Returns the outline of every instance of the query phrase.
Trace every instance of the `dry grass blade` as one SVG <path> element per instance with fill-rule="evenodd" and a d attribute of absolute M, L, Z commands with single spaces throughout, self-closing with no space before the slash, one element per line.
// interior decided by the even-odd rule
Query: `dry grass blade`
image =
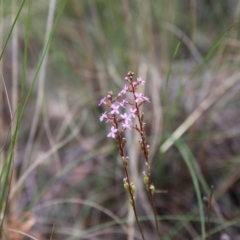
<path fill-rule="evenodd" d="M 18 62 L 18 26 L 17 22 L 16 22 L 12 35 L 12 112 L 17 115 L 18 101 L 18 67 L 19 69 Z M 17 1 L 12 1 L 12 24 L 14 24 L 15 14 L 16 16 L 17 10 Z M 9 202 L 11 211 L 12 215 L 17 209 L 17 195 L 16 198 Z M 11 131 L 13 137 L 14 135 L 17 124 L 17 118 L 15 117 L 16 118 L 12 118 Z M 16 142 L 13 151 L 13 163 L 16 158 L 17 160 L 17 140 Z M 13 185 L 16 181 L 16 169 L 13 168 L 13 172 L 11 182 Z"/>
<path fill-rule="evenodd" d="M 156 67 L 152 66 L 150 69 L 151 72 L 150 72 L 152 80 L 151 90 L 152 94 L 153 115 L 152 116 L 153 122 L 152 120 L 151 127 L 152 125 L 151 134 L 152 138 L 150 144 L 152 153 L 155 153 L 158 147 L 161 140 L 162 131 L 163 119 L 163 114 L 161 101 L 161 97 L 159 93 L 160 91 L 161 93 L 162 78 L 160 74 L 158 72 Z M 153 157 L 153 154 L 149 156 Z"/>
<path fill-rule="evenodd" d="M 215 192 L 215 197 L 217 198 L 221 197 L 224 193 L 226 193 L 229 188 L 240 179 L 240 170 L 238 167 L 236 170 L 232 172 L 222 184 Z"/>
<path fill-rule="evenodd" d="M 203 59 L 200 53 L 191 40 L 182 30 L 170 23 L 166 22 L 162 24 L 163 28 L 164 28 L 172 32 L 180 39 L 182 39 L 182 41 L 189 49 L 195 59 L 197 63 L 201 63 Z"/>
<path fill-rule="evenodd" d="M 60 199 L 49 201 L 35 207 L 34 210 L 36 211 L 40 210 L 44 208 L 50 207 L 54 205 L 66 203 L 70 203 L 81 204 L 89 206 L 99 210 L 100 211 L 104 213 L 110 217 L 119 224 L 125 233 L 128 233 L 128 231 L 127 227 L 122 224 L 121 219 L 118 218 L 118 216 L 108 209 L 96 203 L 92 202 L 91 201 L 78 198 L 69 198 L 65 199 Z"/>
<path fill-rule="evenodd" d="M 195 121 L 199 119 L 204 112 L 218 99 L 229 89 L 235 85 L 240 78 L 240 74 L 238 73 L 237 73 L 232 76 L 226 79 L 223 83 L 219 85 L 213 93 L 204 99 L 201 103 L 190 115 L 174 132 L 162 145 L 160 148 L 160 152 L 164 153 L 165 152 L 173 145 L 175 141 L 181 137 L 192 125 Z"/>
<path fill-rule="evenodd" d="M 65 138 L 65 139 L 58 143 L 52 148 L 37 159 L 27 168 L 18 180 L 16 184 L 12 187 L 10 195 L 10 199 L 12 198 L 18 189 L 26 179 L 31 172 L 40 164 L 41 164 L 45 161 L 53 154 L 59 149 L 69 142 L 79 134 L 79 127 L 76 127 L 69 136 Z"/>
<path fill-rule="evenodd" d="M 3 71 L 2 73 L 3 67 L 3 61 L 1 58 L 0 63 L 0 96 L 0 141 L 4 140 L 3 139 L 3 106 L 3 87 L 4 89 L 3 82 Z M 3 1 L 1 1 L 1 5 L 2 7 L 0 9 L 0 42 L 0 49 L 4 48 L 3 47 L 3 5 Z M 3 158 L 4 160 L 4 158 L 1 154 L 0 157 L 0 159 L 1 163 Z"/>
<path fill-rule="evenodd" d="M 23 236 L 25 236 L 31 239 L 36 240 L 40 240 L 36 238 L 29 234 L 23 232 L 15 229 L 9 229 L 11 228 L 7 229 L 8 232 L 12 232 L 20 234 Z"/>
<path fill-rule="evenodd" d="M 45 78 L 47 65 L 48 54 L 48 50 L 47 48 L 46 54 L 43 60 L 39 75 L 38 89 L 38 93 L 36 106 L 34 115 L 32 123 L 28 140 L 25 151 L 24 158 L 25 161 L 23 165 L 23 170 L 25 169 L 27 164 L 28 164 L 29 155 L 30 155 L 33 144 L 34 135 L 35 135 L 37 128 L 42 107 L 43 100 L 44 98 Z M 56 0 L 50 0 L 49 3 L 49 9 L 45 35 L 44 50 L 47 45 L 49 40 L 53 24 L 54 19 L 54 15 L 56 3 Z"/>

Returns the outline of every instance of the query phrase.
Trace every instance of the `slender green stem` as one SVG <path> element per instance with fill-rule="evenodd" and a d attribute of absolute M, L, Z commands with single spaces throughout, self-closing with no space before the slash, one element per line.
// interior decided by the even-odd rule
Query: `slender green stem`
<path fill-rule="evenodd" d="M 143 240 L 145 240 L 145 238 L 140 224 L 137 214 L 135 200 L 132 192 L 130 188 L 130 183 L 128 171 L 126 166 L 124 166 L 125 173 L 126 177 L 129 187 L 128 191 L 130 195 L 130 197 L 132 201 L 131 203 L 133 208 L 134 214 L 139 230 Z"/>
<path fill-rule="evenodd" d="M 145 238 L 140 224 L 138 218 L 136 210 L 135 202 L 132 196 L 131 197 L 133 201 L 132 203 L 134 204 L 132 204 L 135 217 L 139 230 L 141 234 L 143 240 L 145 240 Z"/>
<path fill-rule="evenodd" d="M 155 225 L 156 227 L 159 239 L 162 240 L 162 236 L 161 233 L 157 219 L 157 215 L 156 208 L 154 201 L 153 196 L 149 190 L 148 190 L 150 197 L 150 205 L 151 203 L 152 210 L 154 214 Z"/>
<path fill-rule="evenodd" d="M 207 232 L 208 236 L 207 239 L 210 240 L 212 239 L 210 232 L 211 224 L 210 219 L 210 215 L 211 205 L 213 193 L 213 186 L 211 186 L 211 190 L 210 197 L 208 201 L 207 212 Z"/>

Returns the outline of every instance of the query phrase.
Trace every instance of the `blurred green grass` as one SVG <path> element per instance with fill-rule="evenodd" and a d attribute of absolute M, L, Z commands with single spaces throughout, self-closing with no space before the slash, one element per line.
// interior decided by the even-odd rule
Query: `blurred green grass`
<path fill-rule="evenodd" d="M 147 81 L 145 92 L 151 98 L 151 103 L 144 110 L 146 115 L 147 129 L 152 148 L 152 159 L 156 188 L 169 190 L 169 194 L 158 194 L 156 198 L 159 214 L 164 215 L 168 213 L 173 215 L 186 214 L 190 210 L 196 213 L 198 206 L 193 185 L 190 180 L 190 174 L 184 163 L 183 157 L 174 146 L 166 153 L 159 153 L 159 147 L 191 114 L 206 97 L 213 95 L 216 88 L 239 70 L 239 25 L 240 3 L 233 1 L 176 1 L 153 0 L 149 1 L 72 0 L 67 2 L 50 44 L 45 79 L 44 98 L 40 111 L 40 117 L 28 159 L 23 159 L 39 89 L 36 83 L 31 91 L 31 85 L 38 68 L 39 59 L 43 51 L 49 5 L 48 1 L 31 2 L 30 25 L 26 27 L 27 7 L 26 2 L 18 18 L 19 70 L 24 60 L 24 41 L 26 41 L 25 29 L 29 30 L 29 40 L 27 44 L 27 63 L 22 68 L 22 72 L 26 72 L 24 91 L 31 93 L 21 124 L 18 128 L 17 150 L 14 160 L 18 180 L 23 160 L 32 164 L 61 141 L 69 137 L 75 129 L 79 132 L 61 147 L 45 158 L 25 180 L 14 201 L 17 206 L 16 215 L 20 217 L 28 210 L 36 215 L 35 229 L 49 238 L 53 224 L 55 239 L 79 239 L 73 235 L 74 228 L 84 232 L 92 228 L 111 220 L 104 214 L 87 206 L 66 205 L 37 212 L 33 211 L 39 205 L 55 199 L 81 198 L 98 203 L 123 219 L 127 217 L 127 206 L 121 186 L 122 180 L 122 172 L 113 143 L 106 138 L 108 128 L 98 121 L 102 109 L 97 106 L 99 100 L 111 89 L 115 94 L 123 85 L 124 76 L 130 69 Z M 237 196 L 236 185 L 239 179 L 231 180 L 231 175 L 238 166 L 231 160 L 239 155 L 238 144 L 238 83 L 221 98 L 217 97 L 213 106 L 202 113 L 200 119 L 188 128 L 182 139 L 195 159 L 195 174 L 197 179 L 202 173 L 208 186 L 214 184 L 223 214 L 222 225 L 226 217 L 234 221 L 236 209 L 228 192 L 230 190 Z M 3 74 L 9 93 L 11 90 L 11 64 L 13 50 L 9 39 L 3 57 Z M 9 22 L 12 6 L 10 1 L 2 1 L 4 30 L 2 36 L 5 42 L 11 26 Z M 178 230 L 175 236 L 184 236 L 188 239 L 201 235 L 199 227 L 190 223 L 192 231 L 188 227 Z M 4 127 L 1 135 L 6 137 L 11 122 L 5 96 L 3 113 Z M 116 238 L 114 231 L 118 232 L 121 240 L 120 226 L 112 227 L 107 228 L 106 239 Z M 55 21 L 57 16 L 64 1 L 56 1 Z M 171 223 L 165 222 L 164 227 L 167 233 L 166 240 L 171 233 Z M 150 227 L 146 224 L 145 230 L 150 238 L 155 239 Z M 199 62 L 195 51 L 190 51 L 194 45 L 204 62 Z M 229 127 L 235 134 L 226 137 Z M 237 230 L 231 228 L 229 232 L 235 236 Z M 143 216 L 145 212 L 139 202 L 139 207 Z M 6 144 L 4 151 L 13 151 Z M 206 186 L 199 190 L 206 195 Z M 183 33 L 188 37 L 188 41 L 184 41 Z M 201 174 L 196 170 L 196 166 L 202 170 Z M 229 33 L 228 28 L 235 22 Z M 227 189 L 224 184 L 231 182 Z M 216 217 L 212 209 L 212 218 Z M 200 221 L 197 213 L 195 218 Z M 142 167 L 141 161 L 139 167 L 140 171 Z M 102 239 L 100 234 L 96 239 Z M 21 2 L 17 2 L 18 9 Z"/>

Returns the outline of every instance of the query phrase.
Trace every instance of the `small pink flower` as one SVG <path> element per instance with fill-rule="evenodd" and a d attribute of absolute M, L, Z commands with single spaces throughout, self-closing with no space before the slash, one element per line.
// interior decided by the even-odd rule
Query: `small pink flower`
<path fill-rule="evenodd" d="M 129 116 L 133 118 L 135 118 L 136 113 L 137 109 L 135 108 L 130 108 L 130 115 Z"/>
<path fill-rule="evenodd" d="M 148 97 L 145 96 L 141 93 L 137 93 L 136 91 L 135 96 L 135 101 L 136 103 L 144 101 L 146 101 L 150 102 Z"/>
<path fill-rule="evenodd" d="M 150 104 L 149 98 L 145 96 L 142 96 L 142 100 L 145 101 L 149 102 Z"/>
<path fill-rule="evenodd" d="M 125 104 L 123 101 L 121 102 L 119 102 L 119 106 L 123 108 L 125 108 L 124 104 Z"/>
<path fill-rule="evenodd" d="M 128 122 L 126 122 L 122 124 L 123 128 L 127 129 L 127 127 L 130 131 L 131 129 L 131 127 Z"/>
<path fill-rule="evenodd" d="M 119 130 L 117 129 L 113 126 L 111 128 L 111 132 L 106 136 L 109 137 L 115 138 L 116 135 L 114 134 Z"/>
<path fill-rule="evenodd" d="M 106 101 L 106 97 L 102 98 L 104 99 L 101 99 L 99 104 L 97 105 L 99 106 L 103 104 L 104 104 L 108 103 Z"/>
<path fill-rule="evenodd" d="M 137 78 L 138 83 L 141 83 L 139 84 L 144 85 L 145 84 L 145 80 L 144 82 L 140 76 L 139 78 Z"/>
<path fill-rule="evenodd" d="M 128 102 L 125 98 L 124 100 L 121 101 L 123 102 L 118 102 L 119 106 L 120 107 L 125 108 L 125 104 L 129 103 Z"/>
<path fill-rule="evenodd" d="M 125 98 L 120 104 L 119 102 L 120 106 L 125 108 L 125 104 L 128 104 L 128 102 Z"/>
<path fill-rule="evenodd" d="M 100 117 L 100 119 L 99 117 L 100 121 L 103 121 L 105 118 L 108 119 L 108 117 L 105 111 Z"/>
<path fill-rule="evenodd" d="M 111 110 L 111 114 L 116 114 L 114 113 L 119 114 L 118 108 L 119 110 L 119 105 L 112 104 L 111 106 L 112 112 Z"/>
<path fill-rule="evenodd" d="M 137 103 L 143 100 L 143 95 L 144 94 L 140 93 L 135 92 L 135 102 Z"/>
<path fill-rule="evenodd" d="M 131 120 L 130 116 L 129 116 L 125 113 L 120 115 L 124 120 L 127 125 L 128 121 L 132 121 Z"/>
<path fill-rule="evenodd" d="M 126 84 L 123 89 L 120 93 L 125 94 L 126 94 L 126 93 L 128 90 L 128 86 Z"/>

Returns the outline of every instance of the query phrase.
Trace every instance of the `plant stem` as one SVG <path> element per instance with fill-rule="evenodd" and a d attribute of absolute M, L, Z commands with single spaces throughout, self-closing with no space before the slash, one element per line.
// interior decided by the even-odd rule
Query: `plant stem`
<path fill-rule="evenodd" d="M 128 192 L 129 192 L 132 203 L 132 207 L 133 207 L 134 214 L 139 230 L 142 237 L 142 240 L 145 240 L 145 238 L 140 224 L 138 218 L 136 208 L 135 200 L 132 192 L 130 188 L 130 184 L 132 183 L 130 183 L 128 171 L 126 166 L 124 166 L 125 173 L 127 182 L 128 182 L 129 187 Z"/>
<path fill-rule="evenodd" d="M 149 189 L 148 192 L 150 196 L 150 202 L 152 209 L 152 210 L 154 214 L 155 225 L 156 227 L 159 239 L 162 240 L 162 236 L 161 233 L 157 219 L 156 207 L 155 206 L 153 196 L 150 191 Z"/>
<path fill-rule="evenodd" d="M 135 93 L 135 89 L 133 84 L 131 81 L 132 90 L 135 101 L 135 105 L 137 118 L 139 123 L 139 131 L 141 138 L 141 149 L 145 158 L 145 161 L 148 166 L 149 166 L 149 153 L 147 147 L 145 130 L 144 128 L 143 115 L 141 116 L 139 108 L 141 106 L 137 104 Z M 150 197 L 150 204 L 152 208 L 152 210 L 154 214 L 155 224 L 157 231 L 159 239 L 162 240 L 162 238 L 160 230 L 157 219 L 157 214 L 155 205 L 153 197 L 153 193 L 151 191 L 150 187 L 153 186 L 151 178 L 151 174 L 149 170 L 147 174 L 147 175 L 149 179 L 149 183 L 147 185 L 148 192 Z"/>
<path fill-rule="evenodd" d="M 145 240 L 145 238 L 140 224 L 138 218 L 136 210 L 135 202 L 132 196 L 131 196 L 133 203 L 134 204 L 132 204 L 135 217 L 139 230 L 141 234 L 143 240 Z"/>
<path fill-rule="evenodd" d="M 146 240 L 145 239 L 139 220 L 137 214 L 135 201 L 133 193 L 130 187 L 131 184 L 128 172 L 127 166 L 124 164 L 123 163 L 126 179 L 128 186 L 129 186 L 128 191 L 130 195 L 131 200 L 131 204 L 133 208 L 135 218 L 142 238 L 142 240 Z M 123 141 L 122 137 L 119 133 L 116 138 L 116 142 L 119 149 L 119 153 L 121 158 L 123 159 L 124 158 Z M 118 126 L 118 121 L 117 123 L 116 117 L 114 117 L 114 121 L 117 128 Z"/>

